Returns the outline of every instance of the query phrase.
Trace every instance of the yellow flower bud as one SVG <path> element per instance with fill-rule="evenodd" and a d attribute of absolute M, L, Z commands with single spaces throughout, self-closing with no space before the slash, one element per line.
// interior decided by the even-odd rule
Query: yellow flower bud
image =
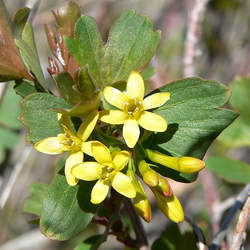
<path fill-rule="evenodd" d="M 197 172 L 204 168 L 205 166 L 205 162 L 199 159 L 191 157 L 183 157 L 179 159 L 179 168 L 181 169 L 180 171 L 184 173 L 192 173 Z"/>
<path fill-rule="evenodd" d="M 173 193 L 170 185 L 166 179 L 160 176 L 159 177 L 159 182 L 157 186 L 155 188 L 157 191 L 158 192 L 162 195 L 168 197 L 172 196 L 172 192 Z"/>
<path fill-rule="evenodd" d="M 159 181 L 158 175 L 155 171 L 151 169 L 147 163 L 143 160 L 139 162 L 139 170 L 143 178 L 143 181 L 148 185 L 152 187 L 157 186 Z"/>
<path fill-rule="evenodd" d="M 183 173 L 194 173 L 199 171 L 205 167 L 205 162 L 196 158 L 190 157 L 184 157 L 180 158 L 168 156 L 159 152 L 147 149 L 146 151 L 149 159 L 152 161 L 160 164 L 167 167 Z"/>
<path fill-rule="evenodd" d="M 135 209 L 139 216 L 141 216 L 146 222 L 150 222 L 151 220 L 151 207 L 149 201 L 147 197 L 144 189 L 140 181 L 138 181 L 132 169 L 130 167 L 127 172 L 127 176 L 130 178 L 133 185 L 136 191 L 136 196 L 133 200 Z"/>
<path fill-rule="evenodd" d="M 178 199 L 175 195 L 170 196 L 172 197 L 167 197 L 163 196 L 157 192 L 152 190 L 156 198 L 157 204 L 161 211 L 171 220 L 176 223 L 182 222 L 184 219 L 184 213 L 181 205 Z"/>

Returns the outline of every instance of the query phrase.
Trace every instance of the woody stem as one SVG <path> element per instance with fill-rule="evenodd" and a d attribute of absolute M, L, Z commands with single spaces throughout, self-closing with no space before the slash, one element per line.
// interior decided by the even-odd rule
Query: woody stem
<path fill-rule="evenodd" d="M 125 198 L 123 200 L 124 206 L 131 220 L 136 236 L 136 240 L 138 243 L 138 248 L 141 250 L 149 250 L 150 248 L 149 249 L 147 238 L 141 221 L 135 210 L 133 205 L 130 200 L 131 199 Z"/>

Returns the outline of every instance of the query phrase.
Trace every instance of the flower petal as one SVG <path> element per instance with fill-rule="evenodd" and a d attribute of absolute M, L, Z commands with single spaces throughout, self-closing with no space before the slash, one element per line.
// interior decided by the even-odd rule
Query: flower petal
<path fill-rule="evenodd" d="M 151 95 L 147 97 L 143 100 L 143 106 L 145 110 L 156 108 L 161 106 L 167 101 L 170 99 L 170 93 L 168 92 L 162 92 L 160 93 L 156 93 Z"/>
<path fill-rule="evenodd" d="M 93 141 L 88 141 L 86 142 L 82 142 L 81 149 L 84 153 L 89 155 L 90 156 L 94 156 L 92 154 L 92 150 L 91 146 L 92 142 L 95 142 Z"/>
<path fill-rule="evenodd" d="M 127 98 L 125 94 L 119 90 L 115 88 L 108 86 L 110 87 L 105 87 L 104 92 L 104 96 L 107 101 L 114 106 L 120 109 L 123 109 L 124 103 L 125 102 L 127 101 Z"/>
<path fill-rule="evenodd" d="M 113 160 L 113 163 L 116 170 L 119 171 L 123 169 L 126 165 L 128 162 L 130 158 L 130 154 L 129 152 L 124 150 L 125 151 L 121 151 L 116 154 Z"/>
<path fill-rule="evenodd" d="M 129 119 L 125 121 L 123 128 L 123 136 L 128 147 L 133 148 L 138 140 L 140 134 L 140 130 L 137 121 L 134 119 Z"/>
<path fill-rule="evenodd" d="M 81 125 L 76 135 L 82 139 L 82 141 L 86 141 L 94 129 L 95 126 L 98 120 L 99 114 L 98 110 L 94 111 L 90 114 L 89 114 Z"/>
<path fill-rule="evenodd" d="M 53 155 L 58 154 L 60 154 L 66 151 L 68 151 L 67 150 L 64 145 L 59 142 L 58 137 L 48 137 L 36 143 L 34 146 L 35 149 L 40 152 Z"/>
<path fill-rule="evenodd" d="M 134 187 L 129 177 L 126 175 L 120 172 L 117 172 L 114 177 L 112 181 L 112 186 L 116 191 L 125 196 L 129 198 L 133 198 L 136 196 L 136 192 Z"/>
<path fill-rule="evenodd" d="M 109 150 L 105 145 L 98 141 L 93 141 L 91 144 L 92 153 L 95 160 L 101 164 L 107 162 L 112 162 L 112 158 Z"/>
<path fill-rule="evenodd" d="M 83 153 L 80 151 L 76 152 L 71 152 L 66 160 L 65 167 L 65 173 L 66 179 L 69 185 L 73 186 L 77 184 L 78 183 L 78 179 L 74 176 L 72 175 L 71 171 L 72 167 L 73 167 L 77 164 L 82 163 L 83 159 Z"/>
<path fill-rule="evenodd" d="M 144 95 L 145 91 L 143 78 L 141 76 L 138 72 L 134 71 L 132 71 L 129 76 L 128 79 L 127 84 L 127 88 L 126 90 L 129 96 L 129 97 L 134 98 L 138 98 L 141 100 L 143 100 Z"/>
<path fill-rule="evenodd" d="M 85 162 L 76 165 L 72 167 L 71 172 L 72 175 L 79 179 L 81 179 L 87 181 L 91 181 L 99 179 L 99 174 L 101 170 L 101 166 L 99 163 L 95 162 Z"/>
<path fill-rule="evenodd" d="M 127 114 L 125 112 L 118 110 L 104 110 L 100 112 L 100 120 L 106 123 L 113 124 L 123 124 L 127 118 Z"/>
<path fill-rule="evenodd" d="M 161 116 L 157 114 L 151 112 L 145 111 L 141 114 L 141 115 L 138 121 L 139 125 L 145 129 L 150 131 L 163 132 L 167 129 L 167 123 L 165 119 Z"/>
<path fill-rule="evenodd" d="M 104 183 L 100 180 L 98 180 L 98 181 L 94 186 L 91 193 L 91 202 L 94 204 L 98 204 L 102 202 L 107 196 L 109 191 L 109 185 L 108 185 Z"/>
<path fill-rule="evenodd" d="M 74 132 L 71 126 L 71 120 L 69 115 L 65 115 L 60 113 L 57 113 L 58 121 L 61 128 L 64 132 L 65 133 L 70 134 L 74 134 Z"/>

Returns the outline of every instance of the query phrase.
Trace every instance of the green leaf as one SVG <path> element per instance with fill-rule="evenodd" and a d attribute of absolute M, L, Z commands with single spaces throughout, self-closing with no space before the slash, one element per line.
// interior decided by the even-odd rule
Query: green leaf
<path fill-rule="evenodd" d="M 60 174 L 57 174 L 53 182 L 49 187 L 48 192 L 44 200 L 42 214 L 40 222 L 40 228 L 42 233 L 47 237 L 51 239 L 61 240 L 65 240 L 69 239 L 74 236 L 80 232 L 88 225 L 92 218 L 93 214 L 98 207 L 90 203 L 90 194 L 93 186 L 93 182 L 80 181 L 80 183 L 73 187 L 68 185 L 65 176 Z"/>
<path fill-rule="evenodd" d="M 24 98 L 25 97 L 33 93 L 36 93 L 37 91 L 37 90 L 32 82 L 30 82 L 26 80 L 16 80 L 15 83 L 14 90 L 15 90 L 17 95 L 19 95 Z"/>
<path fill-rule="evenodd" d="M 80 93 L 76 92 L 72 87 L 74 86 L 74 82 L 72 77 L 71 76 L 68 72 L 63 72 L 56 75 L 53 75 L 53 77 L 60 92 L 62 96 L 68 104 L 74 105 L 80 102 L 81 102 L 81 98 Z"/>
<path fill-rule="evenodd" d="M 29 131 L 29 135 L 27 136 L 27 140 L 32 143 L 35 143 L 43 139 L 48 137 L 55 136 L 60 133 L 61 133 L 61 129 L 58 123 L 57 113 L 50 110 L 53 108 L 69 108 L 70 106 L 61 98 L 45 93 L 35 93 L 26 97 L 23 101 L 23 107 L 24 111 L 21 117 L 22 122 L 28 127 Z"/>
<path fill-rule="evenodd" d="M 230 95 L 229 90 L 223 85 L 213 81 L 206 81 L 199 78 L 189 78 L 171 83 L 159 89 L 162 92 L 170 92 L 171 98 L 162 106 L 154 111 L 164 117 L 168 123 L 168 128 L 166 132 L 158 133 L 150 138 L 152 147 L 156 149 L 177 157 L 188 156 L 199 158 L 203 157 L 208 147 L 224 128 L 228 126 L 238 115 L 232 110 L 218 108 L 226 103 Z"/>
<path fill-rule="evenodd" d="M 154 250 L 174 250 L 187 249 L 194 250 L 198 249 L 196 245 L 196 240 L 194 234 L 191 232 L 185 232 L 185 234 L 181 235 L 177 224 L 175 224 L 169 228 L 162 234 L 160 238 L 156 239 L 153 244 L 151 249 Z"/>
<path fill-rule="evenodd" d="M 4 126 L 13 129 L 18 129 L 23 127 L 22 123 L 18 120 L 18 117 L 21 113 L 21 104 L 20 106 L 21 97 L 17 96 L 15 92 L 12 87 L 12 83 L 7 89 L 0 107 L 0 123 Z"/>
<path fill-rule="evenodd" d="M 217 139 L 230 147 L 235 147 L 250 146 L 250 109 L 249 111 L 250 103 L 250 78 L 237 77 L 235 81 L 233 81 L 230 85 L 232 92 L 232 96 L 230 100 L 230 103 L 240 114 L 239 118 L 231 125 L 225 130 L 223 132 Z"/>
<path fill-rule="evenodd" d="M 17 37 L 21 37 L 24 27 L 27 21 L 31 10 L 27 7 L 23 7 L 23 8 L 18 9 L 14 15 L 13 18 L 14 33 Z"/>
<path fill-rule="evenodd" d="M 229 158 L 223 157 L 209 157 L 206 161 L 206 168 L 212 171 L 222 178 L 223 178 L 230 182 L 242 183 L 246 183 L 246 184 L 250 182 L 250 166 L 241 161 L 235 160 Z"/>
<path fill-rule="evenodd" d="M 138 70 L 148 63 L 160 41 L 160 31 L 153 32 L 153 25 L 149 18 L 145 16 L 137 15 L 134 10 L 129 10 L 124 13 L 117 21 L 110 32 L 107 44 L 104 46 L 95 21 L 93 18 L 83 15 L 76 24 L 75 35 L 75 39 L 66 38 L 66 43 L 70 52 L 81 67 L 88 64 L 92 78 L 94 81 L 97 87 L 102 88 L 106 85 L 110 85 L 118 81 L 127 80 L 129 73 L 133 70 Z"/>
<path fill-rule="evenodd" d="M 22 39 L 16 39 L 16 44 L 20 50 L 20 51 L 25 62 L 30 71 L 33 73 L 38 81 L 45 90 L 47 89 L 45 80 L 41 67 L 35 43 L 33 30 L 31 25 L 30 23 L 26 23 L 22 34 Z"/>
<path fill-rule="evenodd" d="M 223 85 L 213 81 L 206 81 L 199 78 L 188 78 L 168 84 L 158 90 L 162 92 L 170 92 L 171 98 L 162 106 L 154 111 L 164 117 L 168 123 L 168 128 L 166 132 L 154 134 L 144 142 L 144 148 L 148 147 L 159 151 L 163 153 L 177 157 L 190 156 L 202 159 L 208 148 L 212 142 L 221 132 L 225 128 L 238 116 L 234 111 L 220 108 L 219 107 L 226 103 L 230 95 L 229 90 Z M 169 170 L 169 176 L 177 180 L 180 177 L 187 181 L 192 181 L 196 179 L 197 174 L 182 174 L 175 171 Z M 165 176 L 168 176 L 165 169 Z"/>
<path fill-rule="evenodd" d="M 43 183 L 32 183 L 29 187 L 29 192 L 30 192 L 32 196 L 28 198 L 25 202 L 24 207 L 24 212 L 29 213 L 40 216 L 42 211 L 42 204 L 47 192 L 48 186 L 47 184 Z"/>
<path fill-rule="evenodd" d="M 14 41 L 14 40 L 11 28 L 11 23 L 5 6 L 4 1 L 0 0 L 0 32 L 1 36 L 0 49 L 0 82 L 14 80 L 24 78 L 32 80 L 31 79 L 31 78 L 27 71 L 25 66 L 20 55 L 17 47 Z"/>
<path fill-rule="evenodd" d="M 107 237 L 107 235 L 105 234 L 100 234 L 89 237 L 85 240 L 84 241 L 84 242 L 79 244 L 74 250 L 95 250 L 99 249 L 99 247 L 102 243 L 106 241 Z"/>

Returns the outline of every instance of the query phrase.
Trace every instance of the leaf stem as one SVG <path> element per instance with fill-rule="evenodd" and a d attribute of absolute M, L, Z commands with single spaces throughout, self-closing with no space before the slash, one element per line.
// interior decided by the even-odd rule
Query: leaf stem
<path fill-rule="evenodd" d="M 133 205 L 130 200 L 131 199 L 124 198 L 123 200 L 124 206 L 131 220 L 136 236 L 136 238 L 139 250 L 149 250 L 148 242 L 143 226 L 141 221 L 135 210 Z"/>

